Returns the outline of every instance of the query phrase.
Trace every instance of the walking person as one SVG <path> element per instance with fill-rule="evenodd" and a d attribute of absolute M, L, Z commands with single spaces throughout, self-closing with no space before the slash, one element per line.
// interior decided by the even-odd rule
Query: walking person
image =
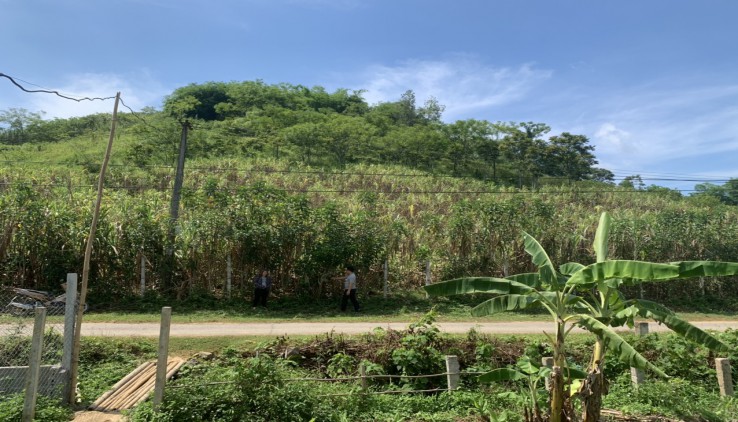
<path fill-rule="evenodd" d="M 345 266 L 345 273 L 344 277 L 337 277 L 337 279 L 343 278 L 344 282 L 341 304 L 341 311 L 345 312 L 347 307 L 348 301 L 350 300 L 353 306 L 355 312 L 360 312 L 360 307 L 356 296 L 357 292 L 357 286 L 355 268 L 349 265 Z"/>
<path fill-rule="evenodd" d="M 254 288 L 253 303 L 254 310 L 259 304 L 266 308 L 267 304 L 267 300 L 271 286 L 272 281 L 268 270 L 264 269 L 262 272 L 253 279 Z"/>

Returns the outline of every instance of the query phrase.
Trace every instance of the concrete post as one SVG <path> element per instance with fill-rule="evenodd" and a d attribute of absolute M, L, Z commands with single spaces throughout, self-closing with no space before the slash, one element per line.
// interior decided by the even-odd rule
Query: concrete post
<path fill-rule="evenodd" d="M 383 282 L 384 280 L 383 289 L 383 293 L 385 300 L 388 296 L 388 289 L 389 291 L 388 284 L 388 260 L 385 260 L 383 267 Z"/>
<path fill-rule="evenodd" d="M 431 261 L 429 260 L 426 261 L 425 278 L 425 284 L 426 286 L 431 284 Z"/>
<path fill-rule="evenodd" d="M 457 356 L 450 355 L 445 357 L 446 362 L 447 374 L 447 379 L 448 391 L 452 391 L 457 389 L 460 379 L 460 367 L 459 362 Z"/>
<path fill-rule="evenodd" d="M 40 370 L 41 364 L 46 314 L 46 308 L 38 306 L 35 310 L 35 320 L 33 332 L 31 351 L 29 362 L 29 367 L 25 387 L 25 396 L 24 405 L 22 413 L 22 422 L 33 422 L 35 415 L 35 409 L 38 392 Z"/>
<path fill-rule="evenodd" d="M 729 359 L 725 358 L 716 358 L 715 361 L 717 373 L 719 387 L 721 396 L 733 396 L 733 392 L 734 393 L 732 380 L 731 367 Z"/>
<path fill-rule="evenodd" d="M 67 372 L 65 380 L 64 391 L 64 397 L 69 404 L 74 404 L 71 399 L 72 395 L 71 374 L 72 358 L 74 343 L 75 321 L 77 313 L 76 307 L 78 304 L 77 296 L 78 286 L 78 273 L 68 273 L 66 280 L 66 297 L 64 320 L 62 367 Z"/>
<path fill-rule="evenodd" d="M 156 370 L 155 389 L 154 388 L 153 404 L 154 410 L 157 411 L 162 402 L 166 380 L 166 376 L 168 360 L 168 348 L 171 319 L 171 307 L 162 307 L 158 355 Z"/>
<path fill-rule="evenodd" d="M 639 369 L 635 368 L 631 368 L 631 381 L 633 385 L 637 388 L 641 384 L 645 383 L 645 375 L 643 371 Z M 638 322 L 635 327 L 636 334 L 639 336 L 646 336 L 649 332 L 649 324 L 646 322 Z"/>
<path fill-rule="evenodd" d="M 545 367 L 550 368 L 552 369 L 554 365 L 554 358 L 552 357 L 542 357 L 542 365 Z M 545 384 L 546 390 L 550 390 L 550 377 L 546 377 L 545 380 Z"/>
<path fill-rule="evenodd" d="M 232 295 L 232 259 L 230 253 L 227 256 L 227 263 L 226 285 L 227 295 L 228 299 L 231 299 Z"/>
<path fill-rule="evenodd" d="M 364 364 L 360 364 L 359 370 L 360 368 L 361 385 L 362 391 L 366 391 L 368 386 L 366 375 L 366 371 L 365 366 Z"/>
<path fill-rule="evenodd" d="M 140 296 L 144 296 L 145 294 L 146 278 L 146 259 L 145 255 L 141 254 L 140 265 Z"/>

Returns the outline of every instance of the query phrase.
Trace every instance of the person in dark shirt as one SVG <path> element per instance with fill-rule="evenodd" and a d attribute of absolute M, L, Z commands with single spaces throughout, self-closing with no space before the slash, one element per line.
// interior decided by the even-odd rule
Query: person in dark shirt
<path fill-rule="evenodd" d="M 269 275 L 269 271 L 265 269 L 260 274 L 255 277 L 253 281 L 254 287 L 253 304 L 253 308 L 256 308 L 259 304 L 266 308 L 267 304 L 267 300 L 271 286 L 272 281 Z"/>

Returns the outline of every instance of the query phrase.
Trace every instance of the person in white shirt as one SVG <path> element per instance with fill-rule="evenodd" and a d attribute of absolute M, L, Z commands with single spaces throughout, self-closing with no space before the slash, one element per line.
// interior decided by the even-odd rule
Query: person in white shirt
<path fill-rule="evenodd" d="M 360 306 L 357 299 L 356 295 L 357 291 L 357 287 L 356 276 L 354 267 L 347 265 L 345 268 L 345 276 L 344 280 L 343 293 L 341 303 L 341 311 L 346 311 L 348 302 L 350 300 L 356 312 L 360 311 Z"/>

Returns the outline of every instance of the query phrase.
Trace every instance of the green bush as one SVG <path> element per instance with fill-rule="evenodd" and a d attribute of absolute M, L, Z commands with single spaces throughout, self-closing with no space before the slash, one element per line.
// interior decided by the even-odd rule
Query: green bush
<path fill-rule="evenodd" d="M 51 422 L 68 421 L 72 419 L 73 413 L 70 409 L 61 405 L 59 401 L 45 396 L 38 396 L 36 405 L 34 421 L 41 422 Z M 12 422 L 21 420 L 24 402 L 24 394 L 15 394 L 10 396 L 0 397 L 0 421 Z"/>
<path fill-rule="evenodd" d="M 738 419 L 738 403 L 733 399 L 722 399 L 716 394 L 707 390 L 699 384 L 695 384 L 688 380 L 680 378 L 673 378 L 666 381 L 660 381 L 645 383 L 636 388 L 632 386 L 628 375 L 624 374 L 611 386 L 609 394 L 604 397 L 603 404 L 606 408 L 616 409 L 630 415 L 660 415 L 672 418 L 691 420 L 722 421 L 732 421 Z"/>

